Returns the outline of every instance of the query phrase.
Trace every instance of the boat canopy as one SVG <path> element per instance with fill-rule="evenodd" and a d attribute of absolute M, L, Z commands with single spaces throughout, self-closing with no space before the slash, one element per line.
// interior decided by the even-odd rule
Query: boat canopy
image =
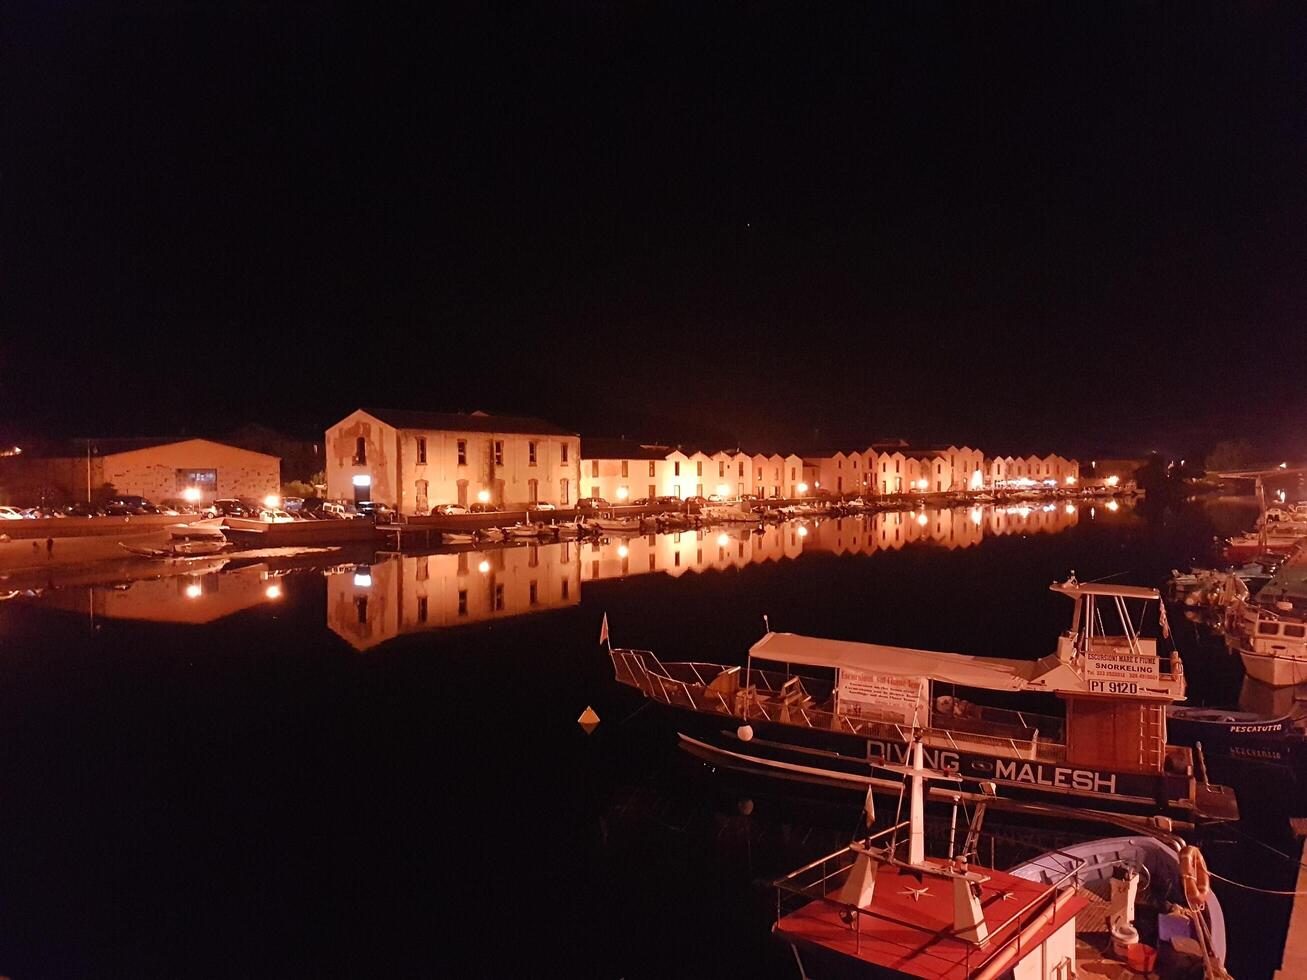
<path fill-rule="evenodd" d="M 769 632 L 749 649 L 751 657 L 782 663 L 857 670 L 880 675 L 929 679 L 971 688 L 992 690 L 1082 693 L 1088 689 L 1086 683 L 1071 666 L 1052 655 L 1033 661 L 991 658 L 811 637 L 791 633 Z"/>

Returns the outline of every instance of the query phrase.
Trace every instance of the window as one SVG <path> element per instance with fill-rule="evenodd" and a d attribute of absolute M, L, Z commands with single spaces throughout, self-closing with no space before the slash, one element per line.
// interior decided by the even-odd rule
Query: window
<path fill-rule="evenodd" d="M 538 585 L 536 581 L 531 581 L 529 584 L 529 604 L 534 606 L 538 604 Z"/>
<path fill-rule="evenodd" d="M 680 462 L 675 460 L 674 465 L 674 476 L 681 476 L 680 467 Z"/>
<path fill-rule="evenodd" d="M 743 479 L 744 475 L 744 464 L 741 460 L 738 465 L 738 471 L 737 476 Z"/>
<path fill-rule="evenodd" d="M 796 468 L 791 466 L 791 478 L 790 476 L 791 481 L 794 481 L 796 477 Z"/>
<path fill-rule="evenodd" d="M 649 571 L 656 571 L 656 557 L 655 553 L 650 553 L 648 556 L 648 565 Z"/>
<path fill-rule="evenodd" d="M 564 479 L 560 481 L 560 504 L 565 505 L 569 505 L 569 480 Z"/>
<path fill-rule="evenodd" d="M 429 580 L 429 565 L 427 556 L 422 556 L 417 559 L 416 570 L 416 580 L 420 582 Z"/>
<path fill-rule="evenodd" d="M 592 460 L 592 478 L 599 478 L 599 460 Z"/>
<path fill-rule="evenodd" d="M 424 595 L 417 598 L 417 618 L 418 622 L 423 623 L 427 622 L 428 616 L 428 599 Z"/>
<path fill-rule="evenodd" d="M 537 465 L 537 443 L 533 441 L 528 441 L 528 464 L 532 466 Z"/>
<path fill-rule="evenodd" d="M 702 483 L 696 484 L 696 495 L 702 498 L 704 487 Z"/>
<path fill-rule="evenodd" d="M 1307 633 L 1307 626 L 1290 624 L 1283 625 L 1283 632 L 1286 637 L 1303 638 Z"/>
<path fill-rule="evenodd" d="M 467 444 L 466 440 L 461 439 L 457 441 L 457 465 L 462 466 L 467 465 Z"/>
<path fill-rule="evenodd" d="M 493 442 L 494 462 L 494 466 L 504 466 L 504 445 L 503 441 L 497 440 Z"/>
<path fill-rule="evenodd" d="M 621 460 L 621 478 L 628 478 L 628 460 Z"/>
<path fill-rule="evenodd" d="M 649 470 L 648 476 L 652 478 L 656 476 L 655 469 L 655 462 L 650 460 L 648 468 Z"/>
<path fill-rule="evenodd" d="M 567 600 L 570 595 L 570 581 L 567 579 L 563 579 L 561 583 L 561 599 Z"/>
<path fill-rule="evenodd" d="M 560 443 L 561 449 L 561 462 L 565 464 L 569 462 L 569 446 L 566 442 Z"/>
<path fill-rule="evenodd" d="M 724 477 L 725 473 L 725 461 L 719 461 L 719 478 Z"/>
<path fill-rule="evenodd" d="M 177 489 L 180 493 L 191 486 L 202 490 L 216 493 L 217 483 L 217 469 L 212 469 L 176 469 Z"/>
<path fill-rule="evenodd" d="M 703 474 L 703 464 L 701 460 L 696 463 L 697 470 L 696 475 L 701 477 Z"/>
<path fill-rule="evenodd" d="M 365 438 L 360 436 L 356 440 L 356 447 L 353 462 L 356 466 L 366 464 L 366 442 Z"/>
<path fill-rule="evenodd" d="M 681 498 L 681 486 L 678 484 L 673 486 L 673 496 L 679 499 Z"/>
<path fill-rule="evenodd" d="M 1263 635 L 1277 635 L 1279 624 L 1274 622 L 1263 622 L 1258 624 L 1257 633 Z"/>
<path fill-rule="evenodd" d="M 468 593 L 466 589 L 462 589 L 458 591 L 458 603 L 457 614 L 460 616 L 466 616 L 468 613 Z"/>
<path fill-rule="evenodd" d="M 417 443 L 417 463 L 424 466 L 427 462 L 427 441 L 425 437 L 418 437 L 416 441 Z"/>
<path fill-rule="evenodd" d="M 504 588 L 503 584 L 496 584 L 494 592 L 494 607 L 495 611 L 502 611 L 504 608 Z"/>
<path fill-rule="evenodd" d="M 367 613 L 368 601 L 366 596 L 360 596 L 355 598 L 355 604 L 358 624 L 367 624 Z"/>

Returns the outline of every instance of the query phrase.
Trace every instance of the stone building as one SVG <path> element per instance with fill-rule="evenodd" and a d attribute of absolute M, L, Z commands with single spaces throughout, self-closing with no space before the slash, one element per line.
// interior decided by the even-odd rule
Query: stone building
<path fill-rule="evenodd" d="M 370 500 L 386 504 L 407 515 L 428 514 L 434 506 L 450 503 L 466 506 L 480 501 L 512 509 L 543 501 L 563 507 L 575 504 L 581 484 L 580 436 L 552 423 L 531 417 L 373 409 L 359 409 L 326 430 L 324 451 L 328 498 Z"/>

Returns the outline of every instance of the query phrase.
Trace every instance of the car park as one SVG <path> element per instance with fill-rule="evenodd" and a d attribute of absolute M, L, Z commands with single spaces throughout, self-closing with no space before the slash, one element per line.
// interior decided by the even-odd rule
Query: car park
<path fill-rule="evenodd" d="M 394 520 L 395 514 L 394 508 L 379 502 L 369 500 L 356 502 L 355 506 L 360 516 L 373 517 L 377 523 L 390 523 Z"/>
<path fill-rule="evenodd" d="M 431 515 L 465 515 L 469 512 L 468 507 L 459 504 L 449 503 L 435 506 L 431 511 Z"/>
<path fill-rule="evenodd" d="M 666 506 L 681 507 L 683 500 L 676 496 L 656 496 L 655 503 L 660 506 Z"/>
<path fill-rule="evenodd" d="M 203 513 L 209 517 L 254 517 L 257 513 L 257 508 L 252 509 L 247 504 L 236 498 L 220 498 L 213 501 Z"/>
<path fill-rule="evenodd" d="M 272 509 L 264 508 L 259 513 L 259 519 L 266 522 L 275 523 L 285 523 L 294 522 L 295 518 L 289 513 L 282 509 Z"/>
<path fill-rule="evenodd" d="M 630 506 L 644 507 L 651 506 L 653 502 L 650 498 L 642 497 L 628 501 Z"/>
<path fill-rule="evenodd" d="M 166 512 L 142 496 L 136 495 L 122 495 L 110 499 L 104 506 L 105 514 L 113 516 L 127 516 L 165 513 Z"/>

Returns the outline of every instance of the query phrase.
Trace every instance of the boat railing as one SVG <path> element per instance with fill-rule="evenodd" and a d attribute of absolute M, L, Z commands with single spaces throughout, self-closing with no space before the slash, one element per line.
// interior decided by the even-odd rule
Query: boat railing
<path fill-rule="evenodd" d="M 817 901 L 836 908 L 841 918 L 855 934 L 855 947 L 860 953 L 863 920 L 867 918 L 877 919 L 927 935 L 937 935 L 936 930 L 912 919 L 898 917 L 843 901 L 837 897 L 845 877 L 856 861 L 858 852 L 850 845 L 816 860 L 772 882 L 776 890 L 776 922 L 780 922 L 789 908 Z M 1051 911 L 1050 925 L 1058 927 L 1062 896 L 1072 894 L 1078 886 L 1086 859 L 1057 849 L 1048 854 L 1059 859 L 1059 866 L 1043 878 L 1044 887 L 1037 896 L 1000 923 L 989 926 L 987 937 L 981 942 L 953 933 L 949 938 L 966 946 L 966 976 L 971 976 L 1000 957 L 1015 944 L 1019 957 L 1023 937 L 1033 921 Z M 897 833 L 910 825 L 904 821 L 856 842 L 860 845 L 872 845 L 891 837 L 889 849 L 891 858 L 896 857 Z M 940 861 L 940 870 L 947 870 L 950 862 Z M 976 843 L 989 835 L 983 833 Z"/>
<path fill-rule="evenodd" d="M 860 736 L 906 741 L 911 737 L 910 725 L 834 712 L 815 703 L 800 677 L 787 677 L 788 688 L 775 682 L 783 675 L 766 676 L 768 672 L 752 671 L 747 685 L 739 686 L 738 668 L 699 662 L 662 663 L 652 652 L 621 649 L 611 650 L 616 680 L 637 688 L 650 697 L 670 705 L 731 716 L 743 721 L 758 719 Z M 975 751 L 990 752 L 1007 757 L 1056 763 L 1066 760 L 1066 746 L 1059 740 L 1062 720 L 987 707 L 980 717 L 971 720 L 934 712 L 922 734 L 928 746 L 949 748 L 958 752 Z M 732 683 L 718 686 L 716 680 L 733 670 Z M 1021 718 L 1021 724 L 1004 724 L 1001 717 Z M 766 690 L 760 691 L 755 681 L 762 681 Z M 1030 723 L 1044 727 L 1026 728 Z"/>

